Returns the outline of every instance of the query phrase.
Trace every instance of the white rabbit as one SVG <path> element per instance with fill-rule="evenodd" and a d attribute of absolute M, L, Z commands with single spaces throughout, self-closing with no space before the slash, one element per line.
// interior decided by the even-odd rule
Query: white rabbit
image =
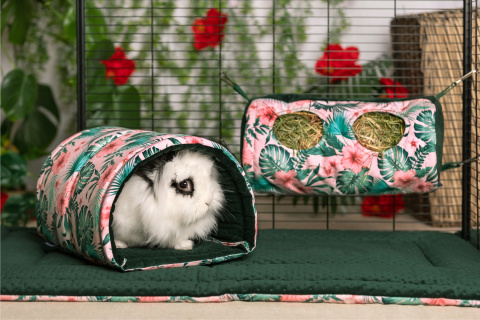
<path fill-rule="evenodd" d="M 217 226 L 217 218 L 225 202 L 225 197 L 219 182 L 219 174 L 212 159 L 206 155 L 199 152 L 185 150 L 177 152 L 171 152 L 145 164 L 138 168 L 137 172 L 126 182 L 115 204 L 112 225 L 116 248 L 123 248 L 131 246 L 141 246 L 171 248 L 179 250 L 189 250 L 193 248 L 193 239 L 201 239 L 207 237 Z"/>

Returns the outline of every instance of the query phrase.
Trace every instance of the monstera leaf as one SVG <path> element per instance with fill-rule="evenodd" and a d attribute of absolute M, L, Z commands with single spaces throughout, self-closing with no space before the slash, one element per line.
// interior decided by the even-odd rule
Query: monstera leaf
<path fill-rule="evenodd" d="M 291 158 L 289 153 L 285 149 L 275 145 L 267 145 L 262 151 L 260 155 L 259 163 L 261 171 L 266 177 L 273 177 L 277 171 L 283 171 L 287 172 L 293 169 L 293 162 Z"/>
<path fill-rule="evenodd" d="M 407 171 L 412 169 L 412 162 L 408 155 L 408 152 L 399 146 L 394 147 L 384 152 L 382 156 L 378 158 L 378 165 L 380 172 L 384 179 L 391 181 L 393 181 L 392 178 L 396 171 Z"/>
<path fill-rule="evenodd" d="M 435 144 L 436 142 L 435 121 L 433 112 L 431 110 L 427 110 L 420 113 L 416 120 L 418 121 L 414 126 L 415 132 L 415 136 L 425 142 Z"/>
<path fill-rule="evenodd" d="M 365 193 L 369 191 L 373 183 L 373 177 L 367 174 L 367 169 L 363 168 L 361 172 L 357 174 L 350 169 L 339 172 L 336 185 L 339 190 L 344 194 L 355 194 L 357 189 L 359 193 Z"/>

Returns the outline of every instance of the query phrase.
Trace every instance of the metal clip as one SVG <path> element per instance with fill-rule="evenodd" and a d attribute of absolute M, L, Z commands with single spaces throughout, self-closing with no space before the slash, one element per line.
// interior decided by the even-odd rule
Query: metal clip
<path fill-rule="evenodd" d="M 477 73 L 477 70 L 474 70 L 470 71 L 470 72 L 466 74 L 462 77 L 456 81 L 454 82 L 457 84 L 466 79 L 472 76 L 473 74 Z"/>

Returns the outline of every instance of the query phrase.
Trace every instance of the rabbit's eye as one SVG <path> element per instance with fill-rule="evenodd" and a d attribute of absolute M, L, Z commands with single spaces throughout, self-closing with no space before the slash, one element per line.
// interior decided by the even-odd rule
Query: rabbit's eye
<path fill-rule="evenodd" d="M 179 182 L 173 181 L 172 183 L 172 187 L 174 187 L 176 189 L 177 193 L 180 193 L 184 195 L 193 195 L 194 190 L 194 186 L 193 181 L 189 178 L 190 179 L 186 179 Z"/>

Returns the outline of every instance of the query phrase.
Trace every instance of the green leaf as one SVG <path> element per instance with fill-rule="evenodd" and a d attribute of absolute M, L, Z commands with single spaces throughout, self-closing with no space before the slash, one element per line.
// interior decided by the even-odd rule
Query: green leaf
<path fill-rule="evenodd" d="M 434 186 L 437 186 L 438 184 L 438 173 L 437 166 L 436 164 L 433 168 L 433 170 L 428 173 L 426 181 L 429 182 L 430 182 L 434 184 Z"/>
<path fill-rule="evenodd" d="M 431 173 L 432 167 L 426 167 L 428 168 L 418 169 L 416 171 L 416 177 L 421 178 L 422 178 L 428 174 L 430 171 Z"/>
<path fill-rule="evenodd" d="M 79 179 L 75 188 L 74 195 L 79 195 L 88 183 L 93 175 L 95 170 L 95 166 L 94 164 L 90 162 L 82 168 L 79 174 Z"/>
<path fill-rule="evenodd" d="M 115 50 L 114 43 L 110 40 L 103 38 L 94 43 L 87 43 L 86 48 L 86 79 L 87 93 L 92 91 L 92 90 L 96 89 L 100 92 L 105 92 L 98 86 L 109 86 L 109 93 L 113 93 L 113 85 L 111 81 L 107 82 L 106 75 L 106 70 L 105 65 L 100 62 L 102 60 L 107 60 L 114 54 Z"/>
<path fill-rule="evenodd" d="M 430 109 L 425 111 L 421 112 L 417 118 L 417 121 L 414 126 L 415 132 L 415 136 L 425 142 L 434 144 L 436 143 L 435 120 L 433 112 Z"/>
<path fill-rule="evenodd" d="M 57 132 L 57 125 L 52 122 L 49 118 L 42 113 L 38 107 L 34 107 L 28 116 L 24 119 L 16 132 L 13 142 L 18 149 L 28 157 L 32 158 L 41 153 L 44 149 L 48 147 L 55 137 Z"/>
<path fill-rule="evenodd" d="M 289 153 L 284 148 L 274 145 L 267 145 L 261 152 L 259 161 L 259 165 L 262 173 L 267 177 L 273 177 L 277 171 L 283 171 L 287 172 L 293 169 L 293 162 L 291 158 Z"/>
<path fill-rule="evenodd" d="M 325 123 L 324 127 L 324 131 L 332 135 L 340 135 L 346 138 L 351 139 L 355 139 L 352 127 L 351 127 L 344 111 L 341 112 L 337 112 L 333 114 L 333 116 L 328 117 Z"/>
<path fill-rule="evenodd" d="M 305 152 L 309 155 L 320 155 L 324 157 L 334 156 L 337 154 L 336 153 L 335 149 L 328 146 L 325 139 L 322 139 L 315 147 L 305 150 Z"/>
<path fill-rule="evenodd" d="M 16 194 L 10 195 L 5 203 L 3 208 L 1 212 L 1 221 L 3 225 L 11 225 L 16 226 L 21 225 L 25 226 L 28 221 L 28 219 L 35 216 L 35 193 L 24 193 L 22 194 Z"/>
<path fill-rule="evenodd" d="M 372 186 L 373 182 L 373 177 L 369 175 L 366 175 L 367 169 L 363 168 L 359 174 L 355 174 L 351 169 L 349 169 L 339 172 L 336 185 L 339 190 L 344 194 L 356 194 L 356 188 L 359 194 L 362 194 L 368 192 Z"/>
<path fill-rule="evenodd" d="M 33 9 L 32 0 L 10 0 L 4 8 L 2 8 L 1 23 L 1 30 L 2 34 L 10 20 L 14 17 L 9 30 L 8 41 L 11 43 L 18 45 L 22 45 L 25 41 L 26 37 L 32 18 L 32 13 Z"/>
<path fill-rule="evenodd" d="M 324 131 L 324 136 L 329 145 L 339 152 L 342 152 L 344 145 L 335 135 L 325 132 Z"/>
<path fill-rule="evenodd" d="M 85 36 L 86 42 L 94 42 L 100 40 L 106 36 L 107 32 L 107 28 L 105 19 L 101 10 L 97 8 L 90 2 L 88 6 L 85 9 Z"/>
<path fill-rule="evenodd" d="M 109 135 L 107 136 L 106 136 L 97 141 L 93 144 L 88 147 L 87 152 L 92 154 L 93 155 L 97 153 L 105 146 L 117 138 L 117 136 L 113 135 Z"/>
<path fill-rule="evenodd" d="M 109 241 L 110 243 L 110 234 L 107 234 L 103 241 L 103 246 L 105 246 Z"/>
<path fill-rule="evenodd" d="M 146 159 L 159 152 L 160 150 L 156 147 L 154 146 L 142 152 L 142 154 L 144 158 L 145 159 Z"/>
<path fill-rule="evenodd" d="M 303 180 L 305 179 L 311 174 L 312 170 L 313 169 L 304 169 L 302 170 L 298 170 L 297 172 L 297 176 L 298 180 L 302 181 Z"/>
<path fill-rule="evenodd" d="M 424 110 L 428 108 L 427 106 L 426 106 L 417 105 L 410 108 L 399 114 L 403 118 L 407 118 L 411 120 L 414 120 L 414 114 L 420 111 Z"/>
<path fill-rule="evenodd" d="M 391 181 L 393 181 L 392 178 L 396 171 L 407 171 L 412 169 L 412 165 L 411 158 L 408 157 L 408 152 L 399 146 L 396 146 L 392 148 L 387 150 L 383 153 L 383 156 L 379 156 L 378 161 L 378 165 L 380 172 L 384 179 Z"/>
<path fill-rule="evenodd" d="M 13 188 L 22 186 L 24 183 L 24 179 L 28 173 L 27 168 L 27 163 L 24 157 L 17 153 L 13 152 L 8 153 L 4 154 L 0 157 L 0 165 L 1 169 L 0 173 L 1 175 L 0 179 L 2 187 Z"/>
<path fill-rule="evenodd" d="M 2 36 L 7 24 L 15 14 L 15 1 L 13 0 L 8 1 L 6 5 L 4 7 L 4 0 L 2 0 L 1 17 L 1 32 Z"/>
<path fill-rule="evenodd" d="M 399 193 L 399 190 L 395 188 L 390 187 L 383 179 L 375 179 L 372 186 L 369 191 L 369 194 L 375 195 L 390 194 L 395 194 Z"/>
<path fill-rule="evenodd" d="M 70 6 L 65 14 L 63 22 L 64 34 L 67 39 L 73 42 L 75 42 L 76 38 L 76 9 L 74 5 L 73 5 L 71 6 Z"/>
<path fill-rule="evenodd" d="M 114 118 L 108 123 L 115 126 L 125 127 L 135 129 L 140 127 L 140 97 L 139 93 L 136 88 L 130 85 L 125 85 L 116 87 L 116 92 L 113 96 L 113 114 L 109 117 Z"/>
<path fill-rule="evenodd" d="M 38 84 L 38 95 L 37 100 L 35 105 L 43 107 L 47 110 L 54 116 L 58 123 L 59 120 L 60 122 L 60 115 L 50 86 L 42 84 Z"/>
<path fill-rule="evenodd" d="M 10 120 L 15 121 L 25 117 L 31 110 L 35 104 L 37 96 L 37 81 L 33 75 L 26 75 L 21 69 L 14 69 L 7 74 L 3 80 L 1 86 L 1 106 Z"/>
<path fill-rule="evenodd" d="M 423 146 L 418 147 L 416 151 L 415 150 L 414 158 L 412 158 L 413 168 L 413 169 L 417 170 L 421 168 L 424 162 L 427 155 L 432 152 L 435 152 L 435 145 L 432 143 L 427 143 L 426 145 L 422 147 Z"/>

